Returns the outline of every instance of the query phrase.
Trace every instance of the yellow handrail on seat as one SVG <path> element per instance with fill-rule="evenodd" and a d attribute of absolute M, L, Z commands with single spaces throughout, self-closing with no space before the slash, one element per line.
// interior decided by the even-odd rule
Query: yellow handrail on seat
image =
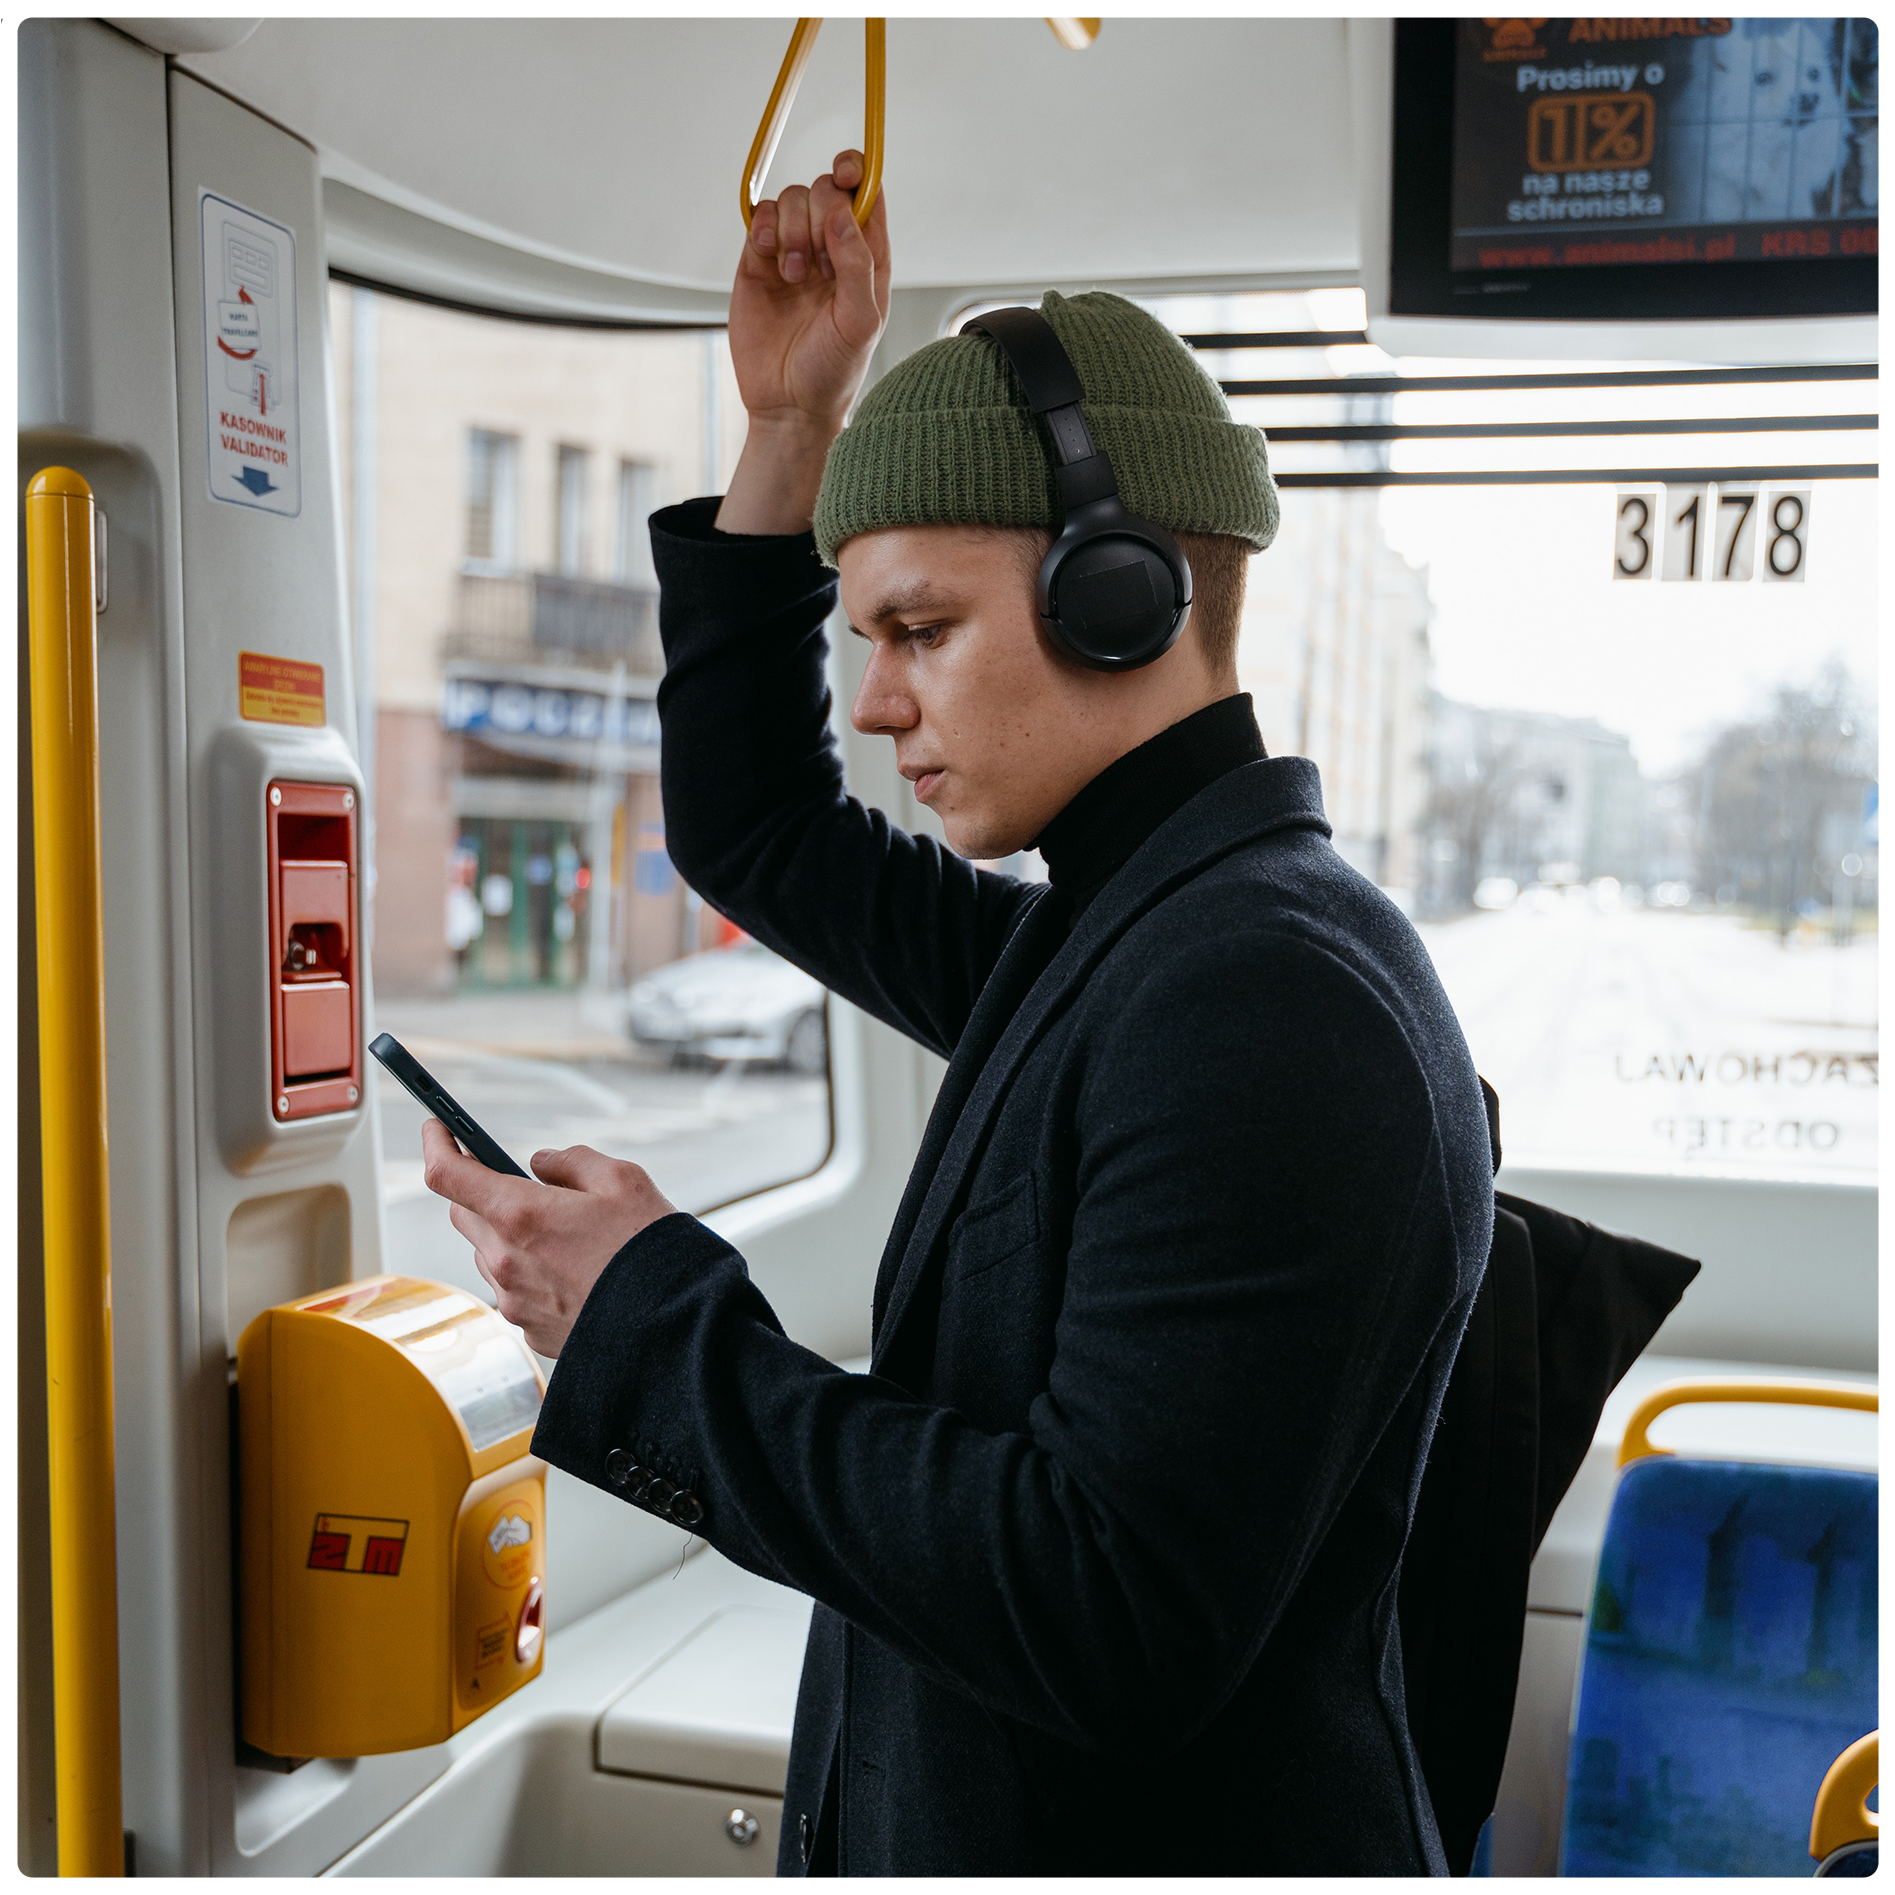
<path fill-rule="evenodd" d="M 123 1876 L 113 1432 L 109 1210 L 96 654 L 94 500 L 85 479 L 56 466 L 36 474 L 27 486 L 26 509 L 49 1465 L 50 1558 L 58 1867 L 61 1876 Z"/>
<path fill-rule="evenodd" d="M 746 229 L 750 223 L 822 23 L 822 18 L 799 17 L 747 158 L 740 186 L 740 206 Z M 864 175 L 854 194 L 854 217 L 859 228 L 866 225 L 881 187 L 886 107 L 885 18 L 865 20 L 865 72 Z"/>
<path fill-rule="evenodd" d="M 1867 1809 L 1867 1798 L 1879 1783 L 1879 1731 L 1867 1734 L 1845 1749 L 1827 1772 L 1817 1794 L 1811 1824 L 1809 1854 L 1819 1862 L 1850 1844 L 1876 1840 L 1879 1836 L 1879 1817 Z"/>
<path fill-rule="evenodd" d="M 1656 1417 L 1674 1407 L 1691 1404 L 1747 1403 L 1819 1406 L 1878 1413 L 1878 1389 L 1860 1384 L 1807 1381 L 1788 1382 L 1694 1378 L 1672 1382 L 1659 1387 L 1641 1401 L 1628 1420 L 1618 1458 L 1621 1469 L 1636 1459 L 1671 1453 L 1649 1441 L 1649 1427 Z"/>

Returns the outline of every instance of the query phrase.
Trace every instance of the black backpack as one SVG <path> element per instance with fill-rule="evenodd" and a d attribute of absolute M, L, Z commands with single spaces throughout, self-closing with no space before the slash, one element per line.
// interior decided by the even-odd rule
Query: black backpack
<path fill-rule="evenodd" d="M 1494 1234 L 1488 1264 L 1443 1401 L 1402 1566 L 1399 1608 L 1408 1718 L 1451 1873 L 1467 1875 L 1481 1826 L 1494 1807 L 1511 1728 L 1525 1626 L 1529 1569 L 1550 1522 L 1592 1444 L 1605 1400 L 1699 1272 L 1700 1263 L 1635 1239 L 1614 1234 L 1552 1209 L 1497 1192 Z M 1484 1081 L 1495 1170 L 1500 1164 L 1497 1097 Z"/>

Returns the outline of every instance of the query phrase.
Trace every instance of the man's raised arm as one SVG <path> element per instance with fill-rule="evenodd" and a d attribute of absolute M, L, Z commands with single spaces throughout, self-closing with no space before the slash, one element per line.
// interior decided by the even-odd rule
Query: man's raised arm
<path fill-rule="evenodd" d="M 855 224 L 850 193 L 862 174 L 860 153 L 841 153 L 831 174 L 757 206 L 732 291 L 730 336 L 733 366 L 749 420 L 745 445 L 725 498 L 665 510 L 652 521 L 667 672 L 659 694 L 668 852 L 690 885 L 738 924 L 862 1008 L 946 1055 L 1027 898 L 1017 882 L 980 873 L 930 839 L 910 836 L 845 794 L 841 762 L 829 733 L 823 627 L 835 604 L 834 574 L 819 563 L 809 534 L 828 449 L 845 422 L 888 314 L 889 260 L 885 201 L 878 200 L 864 230 Z"/>

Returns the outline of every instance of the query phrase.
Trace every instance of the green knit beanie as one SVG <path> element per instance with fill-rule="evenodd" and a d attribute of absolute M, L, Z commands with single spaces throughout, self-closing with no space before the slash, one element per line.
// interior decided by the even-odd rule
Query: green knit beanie
<path fill-rule="evenodd" d="M 833 567 L 838 547 L 858 533 L 893 526 L 946 523 L 1056 529 L 1062 518 L 1049 439 L 996 345 L 985 337 L 955 336 L 939 339 L 902 360 L 863 397 L 853 420 L 829 450 L 813 525 L 821 561 Z M 1232 421 L 1220 390 L 1182 341 L 1154 317 L 1120 296 L 1099 290 L 1069 298 L 1048 290 L 1040 309 L 1070 357 L 1086 392 L 1084 411 L 1095 440 L 1111 458 L 1126 508 L 1172 531 L 1239 537 L 1261 551 L 1275 536 L 1280 511 L 1261 430 Z"/>

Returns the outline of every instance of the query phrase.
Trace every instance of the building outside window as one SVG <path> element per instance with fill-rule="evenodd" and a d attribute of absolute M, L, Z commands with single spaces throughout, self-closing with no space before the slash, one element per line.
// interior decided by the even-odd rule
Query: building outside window
<path fill-rule="evenodd" d="M 516 549 L 515 480 L 517 441 L 511 436 L 477 428 L 469 430 L 465 557 L 469 563 L 484 568 L 505 569 L 513 564 Z"/>
<path fill-rule="evenodd" d="M 656 587 L 656 577 L 650 546 L 649 519 L 656 506 L 656 469 L 647 462 L 622 461 L 619 466 L 613 575 L 619 583 Z"/>
<path fill-rule="evenodd" d="M 589 563 L 588 500 L 590 456 L 584 448 L 562 445 L 557 449 L 556 472 L 556 569 L 564 575 L 584 576 Z"/>

